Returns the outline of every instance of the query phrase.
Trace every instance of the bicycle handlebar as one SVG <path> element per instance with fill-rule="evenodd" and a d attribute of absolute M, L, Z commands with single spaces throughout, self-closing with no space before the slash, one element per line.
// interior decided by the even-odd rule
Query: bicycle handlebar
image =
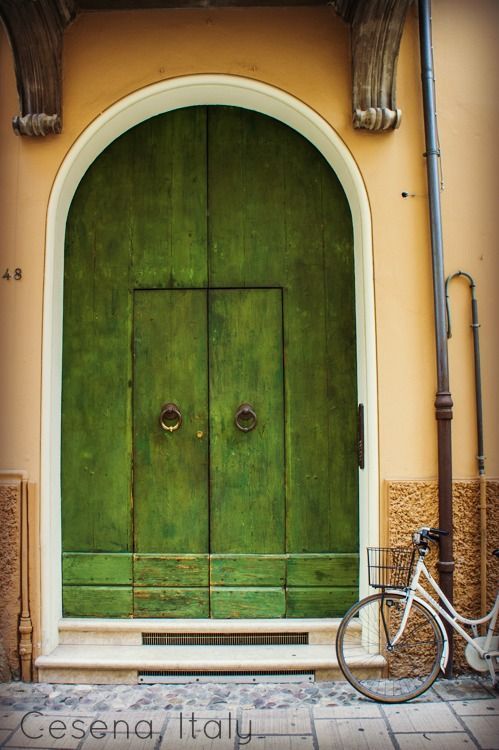
<path fill-rule="evenodd" d="M 413 535 L 413 540 L 416 545 L 423 543 L 424 544 L 428 541 L 438 543 L 441 536 L 446 536 L 450 533 L 444 530 L 432 527 L 423 527 L 416 531 Z"/>

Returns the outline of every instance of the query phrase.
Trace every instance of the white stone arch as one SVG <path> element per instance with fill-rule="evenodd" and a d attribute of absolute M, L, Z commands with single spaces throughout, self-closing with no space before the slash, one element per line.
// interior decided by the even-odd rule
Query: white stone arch
<path fill-rule="evenodd" d="M 359 541 L 361 553 L 360 578 L 360 594 L 368 593 L 363 551 L 366 545 L 377 545 L 379 534 L 379 502 L 375 320 L 372 251 L 371 215 L 366 189 L 361 174 L 353 157 L 334 129 L 309 106 L 282 90 L 255 80 L 229 75 L 190 75 L 160 82 L 131 93 L 111 106 L 86 128 L 68 152 L 60 168 L 50 195 L 47 218 L 43 327 L 41 470 L 41 563 L 42 655 L 49 653 L 58 645 L 58 626 L 62 613 L 60 452 L 64 241 L 68 211 L 77 187 L 89 166 L 112 141 L 127 130 L 152 116 L 183 107 L 201 105 L 227 105 L 250 109 L 272 117 L 291 127 L 308 139 L 323 155 L 335 172 L 347 196 L 352 214 L 354 237 L 358 381 L 358 400 L 365 405 L 365 469 L 359 472 Z"/>

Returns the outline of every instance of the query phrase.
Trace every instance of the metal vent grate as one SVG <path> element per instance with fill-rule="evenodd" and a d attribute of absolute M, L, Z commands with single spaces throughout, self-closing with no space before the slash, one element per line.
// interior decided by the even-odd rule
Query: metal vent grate
<path fill-rule="evenodd" d="M 255 645 L 295 645 L 308 644 L 309 636 L 307 632 L 297 633 L 142 633 L 142 645 L 192 646 L 199 645 L 220 646 Z"/>
<path fill-rule="evenodd" d="M 273 671 L 182 671 L 138 671 L 138 683 L 206 683 L 210 682 L 225 683 L 229 682 L 244 683 L 262 683 L 266 682 L 281 683 L 315 682 L 315 671 L 306 672 L 298 670 Z"/>

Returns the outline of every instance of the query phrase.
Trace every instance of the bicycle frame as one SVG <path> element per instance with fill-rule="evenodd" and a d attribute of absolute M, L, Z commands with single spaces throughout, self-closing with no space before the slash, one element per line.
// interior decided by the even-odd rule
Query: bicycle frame
<path fill-rule="evenodd" d="M 424 555 L 420 555 L 408 589 L 406 588 L 407 602 L 400 626 L 390 645 L 396 644 L 405 629 L 413 601 L 417 601 L 434 615 L 441 630 L 444 645 L 440 664 L 443 671 L 448 661 L 448 638 L 442 618 L 450 624 L 478 653 L 482 659 L 489 655 L 488 663 L 493 681 L 495 674 L 493 659 L 499 656 L 499 651 L 490 651 L 493 635 L 499 612 L 499 593 L 497 596 L 492 610 L 482 618 L 476 619 L 465 618 L 458 613 L 429 572 L 424 561 Z M 447 609 L 434 599 L 419 582 L 422 573 L 436 593 Z M 483 647 L 477 644 L 474 639 L 478 636 L 478 627 L 490 621 Z M 473 634 L 473 638 L 458 624 L 462 623 L 471 627 Z M 385 594 L 400 594 L 400 590 L 387 590 Z"/>

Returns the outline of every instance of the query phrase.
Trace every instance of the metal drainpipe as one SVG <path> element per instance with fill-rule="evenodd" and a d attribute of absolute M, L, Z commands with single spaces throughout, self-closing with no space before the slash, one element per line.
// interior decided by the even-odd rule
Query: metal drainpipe
<path fill-rule="evenodd" d="M 439 160 L 440 153 L 438 146 L 431 32 L 431 0 L 419 0 L 419 29 L 426 153 L 427 176 L 429 200 L 435 321 L 437 384 L 435 404 L 435 414 L 437 422 L 439 527 L 450 532 L 449 536 L 440 538 L 440 558 L 438 566 L 442 591 L 449 600 L 453 602 L 453 536 L 451 423 L 453 404 L 449 387 L 449 374 L 445 306 L 445 283 L 443 261 L 443 243 L 440 199 Z M 449 641 L 449 658 L 446 674 L 447 678 L 452 675 L 453 653 L 453 632 L 451 627 L 446 625 Z"/>

